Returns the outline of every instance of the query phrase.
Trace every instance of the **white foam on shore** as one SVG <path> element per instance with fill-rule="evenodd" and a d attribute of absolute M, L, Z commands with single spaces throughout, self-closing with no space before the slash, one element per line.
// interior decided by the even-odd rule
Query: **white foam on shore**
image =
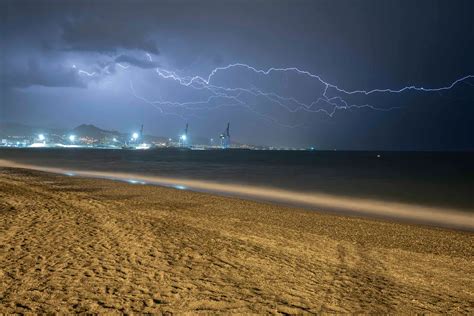
<path fill-rule="evenodd" d="M 23 164 L 0 159 L 0 167 L 23 168 L 61 174 L 95 178 L 101 178 L 124 181 L 134 184 L 151 184 L 198 191 L 203 191 L 247 198 L 285 203 L 305 206 L 321 210 L 327 209 L 340 210 L 344 214 L 363 215 L 367 216 L 398 219 L 415 223 L 427 224 L 436 226 L 474 231 L 474 213 L 463 212 L 456 209 L 432 207 L 419 205 L 371 199 L 356 198 L 318 193 L 304 193 L 279 189 L 251 186 L 235 185 L 215 182 L 155 176 L 149 176 L 129 173 L 98 171 L 85 171 Z"/>

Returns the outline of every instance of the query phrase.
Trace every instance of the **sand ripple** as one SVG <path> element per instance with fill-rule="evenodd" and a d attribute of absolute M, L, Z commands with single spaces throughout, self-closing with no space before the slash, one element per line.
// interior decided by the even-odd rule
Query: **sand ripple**
<path fill-rule="evenodd" d="M 329 312 L 474 313 L 474 262 L 474 241 L 473 234 L 411 225 L 329 215 L 235 199 L 138 184 L 134 185 L 104 180 L 76 178 L 25 170 L 0 168 L 0 312 L 135 312 L 288 313 L 292 314 Z"/>

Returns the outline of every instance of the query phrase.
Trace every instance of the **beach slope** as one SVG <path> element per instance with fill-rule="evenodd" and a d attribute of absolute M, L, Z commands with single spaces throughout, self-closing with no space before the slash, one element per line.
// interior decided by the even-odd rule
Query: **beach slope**
<path fill-rule="evenodd" d="M 357 312 L 376 313 L 390 312 L 407 313 L 474 313 L 474 237 L 472 233 L 352 217 L 329 215 L 305 210 L 161 187 L 67 176 L 23 169 L 0 168 L 0 313 L 40 312 L 132 312 L 291 313 Z"/>

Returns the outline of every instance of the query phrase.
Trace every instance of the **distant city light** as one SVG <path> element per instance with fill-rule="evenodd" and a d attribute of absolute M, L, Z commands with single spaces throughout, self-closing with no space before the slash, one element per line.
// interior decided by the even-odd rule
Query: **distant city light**
<path fill-rule="evenodd" d="M 132 135 L 132 139 L 135 140 L 137 140 L 139 136 L 140 135 L 136 132 L 135 131 Z"/>
<path fill-rule="evenodd" d="M 135 149 L 149 149 L 151 146 L 149 144 L 143 143 L 135 147 Z"/>
<path fill-rule="evenodd" d="M 70 135 L 69 138 L 70 142 L 74 142 L 76 137 L 75 135 Z"/>
<path fill-rule="evenodd" d="M 182 139 L 180 140 L 186 141 L 187 137 L 187 136 L 183 134 L 183 136 L 182 134 L 180 138 Z"/>
<path fill-rule="evenodd" d="M 113 142 L 117 142 L 117 139 L 115 138 L 113 138 Z"/>
<path fill-rule="evenodd" d="M 38 137 L 38 138 L 40 141 L 44 141 L 45 140 L 45 136 L 43 134 L 39 134 Z"/>

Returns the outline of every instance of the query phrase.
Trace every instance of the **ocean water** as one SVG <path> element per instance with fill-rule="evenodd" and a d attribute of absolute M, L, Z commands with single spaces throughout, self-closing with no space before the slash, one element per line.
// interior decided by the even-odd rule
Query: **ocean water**
<path fill-rule="evenodd" d="M 230 150 L 197 151 L 185 150 L 149 150 L 145 151 L 86 149 L 20 149 L 2 148 L 0 152 L 0 159 L 41 166 L 76 170 L 107 171 L 196 180 L 202 180 L 246 186 L 261 186 L 305 193 L 320 193 L 338 196 L 375 199 L 390 202 L 398 202 L 468 211 L 474 211 L 474 152 L 360 152 L 326 151 L 264 151 Z"/>

